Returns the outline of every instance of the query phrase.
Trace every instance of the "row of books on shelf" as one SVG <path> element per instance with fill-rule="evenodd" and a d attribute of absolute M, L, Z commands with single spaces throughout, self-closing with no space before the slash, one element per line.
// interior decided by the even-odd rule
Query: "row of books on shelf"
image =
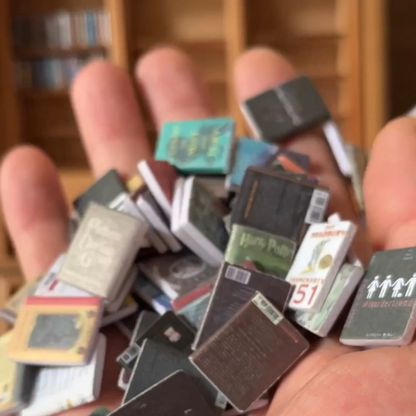
<path fill-rule="evenodd" d="M 16 68 L 17 83 L 21 89 L 37 89 L 60 90 L 69 87 L 75 76 L 88 62 L 94 59 L 103 59 L 105 54 L 95 54 L 87 57 L 71 57 L 59 59 L 57 58 L 48 58 L 17 62 Z"/>
<path fill-rule="evenodd" d="M 20 49 L 35 48 L 48 48 L 67 49 L 79 47 L 107 46 L 111 44 L 111 23 L 109 13 L 105 10 L 92 10 L 88 11 L 74 12 L 62 11 L 49 15 L 30 18 L 22 17 L 14 20 L 14 41 L 16 48 Z"/>

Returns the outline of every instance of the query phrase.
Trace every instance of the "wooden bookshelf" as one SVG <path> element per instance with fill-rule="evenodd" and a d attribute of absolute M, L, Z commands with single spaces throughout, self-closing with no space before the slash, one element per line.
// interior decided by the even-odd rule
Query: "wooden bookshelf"
<path fill-rule="evenodd" d="M 384 55 L 382 31 L 385 18 L 383 0 L 210 0 L 205 2 L 190 0 L 4 0 L 0 2 L 0 127 L 2 152 L 19 143 L 32 143 L 44 149 L 57 163 L 69 202 L 89 185 L 92 179 L 71 108 L 67 88 L 48 89 L 30 88 L 18 89 L 15 80 L 13 62 L 21 60 L 82 58 L 105 53 L 110 60 L 132 74 L 136 60 L 144 53 L 156 46 L 170 43 L 183 49 L 193 58 L 210 88 L 218 114 L 236 118 L 238 135 L 248 134 L 246 126 L 234 96 L 232 80 L 234 62 L 244 50 L 256 45 L 268 45 L 281 51 L 291 59 L 301 73 L 309 75 L 321 93 L 348 141 L 368 150 L 385 117 L 384 78 L 380 63 Z M 15 19 L 43 17 L 62 10 L 75 13 L 91 10 L 106 10 L 111 21 L 112 41 L 110 45 L 74 45 L 67 48 L 38 46 L 14 47 L 12 24 Z M 0 223 L 0 271 L 16 269 L 16 262 L 9 248 L 4 227 Z M 154 141 L 156 132 L 150 121 L 146 119 L 149 136 Z"/>

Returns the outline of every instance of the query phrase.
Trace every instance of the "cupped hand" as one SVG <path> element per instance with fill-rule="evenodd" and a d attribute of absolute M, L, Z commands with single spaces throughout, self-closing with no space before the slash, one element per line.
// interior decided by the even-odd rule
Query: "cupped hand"
<path fill-rule="evenodd" d="M 271 416 L 414 416 L 416 412 L 416 396 L 413 392 L 416 379 L 416 350 L 414 346 L 361 351 L 341 345 L 336 338 L 327 338 L 315 345 L 313 349 L 281 382 L 269 409 L 257 414 Z M 55 166 L 45 154 L 33 147 L 23 146 L 13 150 L 5 157 L 1 170 L 1 194 L 5 218 L 25 276 L 29 279 L 45 272 L 59 254 L 67 249 L 67 208 Z M 137 161 L 153 157 L 145 132 L 145 123 L 137 104 L 133 86 L 127 74 L 107 62 L 99 61 L 90 64 L 79 74 L 72 88 L 72 101 L 85 148 L 94 174 L 97 178 L 113 167 L 126 176 L 135 174 Z M 373 148 L 365 182 L 365 192 L 369 233 L 372 245 L 377 250 L 399 248 L 416 245 L 416 173 L 413 166 L 416 155 L 416 120 L 401 119 L 392 122 L 382 131 Z M 188 57 L 176 49 L 162 48 L 145 55 L 137 65 L 135 78 L 151 110 L 151 115 L 158 129 L 166 122 L 215 117 L 208 91 Z M 296 77 L 296 72 L 285 58 L 267 49 L 255 49 L 243 55 L 235 65 L 235 87 L 237 99 L 241 101 Z M 340 176 L 324 139 L 319 133 L 310 133 L 291 140 L 286 147 L 311 156 L 313 174 L 333 192 L 329 211 L 339 212 L 344 219 L 358 221 L 344 179 Z M 88 416 L 97 406 L 113 410 L 119 406 L 123 394 L 117 387 L 119 368 L 114 359 L 127 346 L 123 336 L 114 328 L 104 332 L 109 340 L 102 394 L 97 402 L 65 412 L 68 416 Z M 360 230 L 355 246 L 357 252 L 366 263 L 370 256 L 370 246 Z"/>

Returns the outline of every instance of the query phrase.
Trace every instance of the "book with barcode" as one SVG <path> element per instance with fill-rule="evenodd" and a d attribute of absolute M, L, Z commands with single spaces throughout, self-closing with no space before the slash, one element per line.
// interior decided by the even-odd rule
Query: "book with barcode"
<path fill-rule="evenodd" d="M 225 118 L 219 118 L 217 119 L 210 119 L 176 122 L 170 122 L 164 124 L 158 141 L 155 156 L 155 160 L 168 162 L 184 173 L 191 174 L 227 174 L 229 170 L 233 147 L 235 124 L 234 120 Z"/>
<path fill-rule="evenodd" d="M 119 309 L 112 312 L 106 311 L 101 321 L 100 328 L 113 324 L 135 314 L 139 308 L 139 306 L 135 299 L 132 296 L 128 295 L 124 300 Z"/>
<path fill-rule="evenodd" d="M 247 122 L 258 139 L 269 142 L 279 142 L 299 134 L 323 123 L 331 118 L 329 111 L 316 88 L 310 79 L 306 76 L 302 76 L 264 92 L 241 103 L 241 108 Z"/>
<path fill-rule="evenodd" d="M 35 293 L 38 284 L 41 280 L 42 276 L 39 277 L 23 285 L 7 302 L 0 311 L 0 320 L 3 320 L 11 324 L 14 324 L 19 313 L 22 307 L 25 303 L 27 298 Z"/>
<path fill-rule="evenodd" d="M 267 298 L 279 311 L 284 312 L 289 302 L 292 291 L 291 285 L 287 282 L 256 271 L 237 266 L 231 265 L 225 262 L 222 267 L 216 283 L 205 315 L 192 347 L 195 351 L 202 345 L 215 333 L 229 321 L 246 303 L 256 292 L 262 292 Z"/>
<path fill-rule="evenodd" d="M 343 221 L 337 224 L 324 223 L 311 225 L 307 232 L 303 241 L 297 253 L 294 261 L 286 279 L 290 283 L 295 286 L 294 292 L 289 305 L 290 309 L 314 313 L 320 311 L 331 288 L 335 278 L 349 250 L 356 232 L 358 228 L 351 222 L 347 221 Z"/>
<path fill-rule="evenodd" d="M 243 265 L 248 261 L 252 262 L 259 271 L 281 278 L 285 278 L 291 266 L 293 258 L 295 254 L 297 246 L 295 242 L 286 238 L 271 234 L 257 229 L 236 224 L 232 226 L 230 238 L 225 255 L 225 261 L 231 264 L 239 265 Z"/>
<path fill-rule="evenodd" d="M 198 257 L 192 253 L 187 251 L 176 254 L 168 254 L 147 259 L 141 262 L 139 266 L 142 272 L 164 292 L 170 299 L 174 300 L 200 288 L 202 286 L 213 283 L 217 275 L 218 269 L 207 265 Z"/>
<path fill-rule="evenodd" d="M 8 357 L 17 362 L 28 364 L 46 366 L 82 366 L 89 362 L 95 349 L 98 331 L 102 316 L 103 306 L 102 298 L 50 298 L 28 297 L 18 316 L 9 347 Z"/>
<path fill-rule="evenodd" d="M 148 189 L 137 198 L 136 204 L 143 215 L 151 226 L 160 236 L 169 249 L 174 252 L 179 252 L 183 247 L 173 233 L 171 232 L 168 218 L 165 215 Z"/>
<path fill-rule="evenodd" d="M 250 227 L 289 239 L 299 244 L 302 239 L 308 224 L 320 223 L 324 218 L 331 194 L 328 189 L 305 182 L 299 182 L 281 175 L 277 172 L 249 167 L 246 172 L 241 190 L 232 211 L 232 223 Z"/>
<path fill-rule="evenodd" d="M 0 337 L 0 416 L 5 416 L 18 413 L 28 406 L 31 399 L 34 383 L 37 376 L 38 368 L 15 363 L 8 358 L 8 351 L 12 336 L 12 332 L 10 331 Z"/>
<path fill-rule="evenodd" d="M 237 142 L 233 165 L 231 170 L 227 177 L 226 184 L 227 188 L 231 191 L 238 191 L 243 181 L 244 175 L 248 167 L 252 166 L 255 167 L 265 167 L 271 160 L 277 156 L 279 149 L 277 146 L 247 138 L 239 138 Z"/>
<path fill-rule="evenodd" d="M 320 312 L 316 313 L 311 313 L 298 311 L 294 313 L 293 318 L 296 323 L 311 332 L 321 337 L 326 337 L 329 333 L 349 300 L 360 281 L 364 272 L 362 268 L 348 264 L 344 264 L 341 268 L 324 303 Z"/>
<path fill-rule="evenodd" d="M 171 226 L 172 230 L 179 239 L 192 251 L 196 254 L 209 265 L 213 267 L 218 267 L 222 262 L 224 254 L 228 241 L 228 235 L 223 222 L 223 216 L 228 213 L 218 198 L 216 198 L 199 183 L 195 177 L 190 177 L 183 182 L 178 180 L 175 190 L 174 204 L 179 206 L 174 208 L 174 214 L 178 216 L 173 219 Z M 178 202 L 179 197 L 181 201 Z"/>
<path fill-rule="evenodd" d="M 109 302 L 113 301 L 126 278 L 148 228 L 147 224 L 127 215 L 117 212 L 96 204 L 91 203 L 69 248 L 63 265 L 58 275 L 59 280 L 104 298 Z"/>
<path fill-rule="evenodd" d="M 190 360 L 205 376 L 227 399 L 238 411 L 244 412 L 287 372 L 305 353 L 309 349 L 309 344 L 281 313 L 264 296 L 257 292 L 229 321 L 195 352 L 190 356 Z"/>
<path fill-rule="evenodd" d="M 137 277 L 132 289 L 133 293 L 139 297 L 151 307 L 160 315 L 162 315 L 168 311 L 173 309 L 172 308 L 169 297 L 164 294 L 157 286 L 148 279 L 141 273 L 139 273 L 138 277 Z"/>
<path fill-rule="evenodd" d="M 196 385 L 193 378 L 189 376 L 183 371 L 178 371 L 143 392 L 111 413 L 111 416 L 182 416 L 186 415 L 205 416 L 215 416 L 215 415 Z"/>
<path fill-rule="evenodd" d="M 31 401 L 28 407 L 21 412 L 19 416 L 50 416 L 97 400 L 100 394 L 103 375 L 106 346 L 106 337 L 100 333 L 94 354 L 91 360 L 86 366 L 78 367 L 44 367 L 40 369 L 35 382 Z"/>
<path fill-rule="evenodd" d="M 139 356 L 133 370 L 130 383 L 123 399 L 123 403 L 128 402 L 162 380 L 178 371 L 183 371 L 193 379 L 198 389 L 214 412 L 218 414 L 222 414 L 222 409 L 216 406 L 218 392 L 210 383 L 190 362 L 187 354 L 176 350 L 166 345 L 156 343 L 151 340 L 145 340 Z"/>
<path fill-rule="evenodd" d="M 382 251 L 374 254 L 368 267 L 352 306 L 342 332 L 340 340 L 342 344 L 357 346 L 378 347 L 383 346 L 399 346 L 408 345 L 413 341 L 416 327 L 416 248 L 406 248 L 394 250 Z"/>
<path fill-rule="evenodd" d="M 164 161 L 156 161 L 150 160 L 148 161 L 141 161 L 138 165 L 138 169 L 148 188 L 159 205 L 167 216 L 170 218 L 172 214 L 172 207 L 174 186 L 178 176 L 174 167 Z"/>

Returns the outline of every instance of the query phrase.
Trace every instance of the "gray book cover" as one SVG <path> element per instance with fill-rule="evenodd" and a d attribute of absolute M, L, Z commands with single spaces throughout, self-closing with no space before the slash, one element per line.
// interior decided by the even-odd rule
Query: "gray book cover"
<path fill-rule="evenodd" d="M 402 249 L 378 252 L 374 254 L 357 294 L 340 338 L 341 342 L 348 345 L 367 346 L 381 346 L 385 345 L 400 346 L 409 344 L 412 340 L 416 326 L 416 248 Z"/>

